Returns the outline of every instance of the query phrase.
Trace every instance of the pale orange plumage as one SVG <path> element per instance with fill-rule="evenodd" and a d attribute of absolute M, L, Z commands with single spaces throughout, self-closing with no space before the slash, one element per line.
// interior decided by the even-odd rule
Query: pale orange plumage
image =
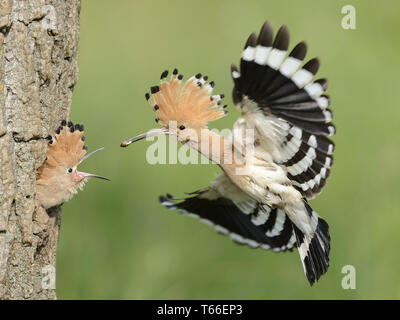
<path fill-rule="evenodd" d="M 69 200 L 78 190 L 83 188 L 87 178 L 94 177 L 105 179 L 104 177 L 85 173 L 77 170 L 78 165 L 91 154 L 86 155 L 87 148 L 84 144 L 84 138 L 83 125 L 74 125 L 70 122 L 68 123 L 64 120 L 56 131 L 54 136 L 49 136 L 49 147 L 46 156 L 46 160 L 40 168 L 37 177 L 36 189 L 38 202 L 46 209 L 63 203 Z"/>
<path fill-rule="evenodd" d="M 38 184 L 42 184 L 46 183 L 46 179 L 50 179 L 53 174 L 52 172 L 57 167 L 61 165 L 69 167 L 75 167 L 86 153 L 86 149 L 84 149 L 84 142 L 82 139 L 84 132 L 79 130 L 70 131 L 70 127 L 66 126 L 62 126 L 59 134 L 56 134 L 49 145 L 47 153 L 47 159 L 39 170 L 37 181 Z"/>
<path fill-rule="evenodd" d="M 150 100 L 159 121 L 163 126 L 167 127 L 170 121 L 175 121 L 180 124 L 193 128 L 206 128 L 208 122 L 216 120 L 224 116 L 224 107 L 219 104 L 220 100 L 223 96 L 217 95 L 212 97 L 211 93 L 214 85 L 214 82 L 206 83 L 207 77 L 202 78 L 200 74 L 192 77 L 182 85 L 182 75 L 178 75 L 175 69 L 169 81 L 164 80 L 168 73 L 166 70 L 162 75 L 162 79 L 160 85 L 151 88 L 152 98 Z M 148 94 L 145 96 L 149 99 L 151 95 Z"/>

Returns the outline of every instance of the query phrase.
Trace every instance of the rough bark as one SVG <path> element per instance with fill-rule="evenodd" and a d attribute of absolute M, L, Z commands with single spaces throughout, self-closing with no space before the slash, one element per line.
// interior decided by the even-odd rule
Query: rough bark
<path fill-rule="evenodd" d="M 55 288 L 46 281 L 55 269 L 57 244 L 61 218 L 61 209 L 57 209 L 47 212 L 37 206 L 35 198 L 36 172 L 43 162 L 47 148 L 46 136 L 54 132 L 62 119 L 69 119 L 72 94 L 78 76 L 77 53 L 79 34 L 79 26 L 80 0 L 0 0 L 0 299 L 56 299 Z"/>

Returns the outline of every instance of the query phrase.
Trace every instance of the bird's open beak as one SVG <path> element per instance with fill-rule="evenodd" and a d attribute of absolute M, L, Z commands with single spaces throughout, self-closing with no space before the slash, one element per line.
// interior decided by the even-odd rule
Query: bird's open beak
<path fill-rule="evenodd" d="M 111 180 L 105 177 L 93 174 L 82 172 L 76 171 L 76 173 L 79 177 L 86 178 L 97 178 L 109 181 L 111 181 Z"/>
<path fill-rule="evenodd" d="M 168 129 L 164 128 L 159 128 L 161 129 L 153 129 L 141 134 L 129 139 L 127 139 L 121 142 L 120 146 L 122 147 L 126 147 L 132 143 L 143 139 L 149 137 L 160 136 L 158 135 L 168 134 Z"/>
<path fill-rule="evenodd" d="M 97 178 L 105 180 L 111 181 L 111 180 L 105 177 L 93 174 L 82 172 L 76 170 L 76 174 L 80 177 L 87 178 Z M 83 156 L 79 163 L 80 164 L 88 158 L 95 153 L 104 149 L 104 147 L 102 147 L 100 148 L 95 150 Z"/>
<path fill-rule="evenodd" d="M 102 147 L 100 148 L 95 150 L 91 152 L 84 155 L 79 162 L 79 164 L 80 164 L 92 155 L 99 151 L 105 150 L 104 149 L 104 147 Z"/>

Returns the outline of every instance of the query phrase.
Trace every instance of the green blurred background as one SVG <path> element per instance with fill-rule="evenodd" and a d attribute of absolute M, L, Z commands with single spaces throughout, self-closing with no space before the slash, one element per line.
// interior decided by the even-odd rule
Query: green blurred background
<path fill-rule="evenodd" d="M 84 0 L 82 5 L 79 62 L 80 71 L 72 106 L 72 121 L 85 123 L 87 142 L 91 150 L 105 145 L 106 150 L 87 161 L 81 169 L 111 177 L 112 182 L 90 181 L 85 189 L 63 207 L 63 218 L 57 260 L 57 294 L 59 299 L 331 299 L 400 298 L 400 231 L 399 115 L 399 43 L 398 38 L 400 1 L 264 1 L 116 1 Z M 155 116 L 143 96 L 150 86 L 157 83 L 161 72 L 176 67 L 187 77 L 200 71 L 216 81 L 216 92 L 226 94 L 230 112 L 223 120 L 212 123 L 210 127 L 230 128 L 239 115 L 233 106 L 230 94 L 232 87 L 229 69 L 231 63 L 239 61 L 242 48 L 250 32 L 257 31 L 267 18 L 277 27 L 286 23 L 291 31 L 291 48 L 299 41 L 306 40 L 309 46 L 308 58 L 321 57 L 320 77 L 327 77 L 337 131 L 335 161 L 330 179 L 321 196 L 311 202 L 313 208 L 329 222 L 332 240 L 331 265 L 327 274 L 311 289 L 307 283 L 297 252 L 279 254 L 235 245 L 229 238 L 219 235 L 206 225 L 159 206 L 158 196 L 167 192 L 178 196 L 209 184 L 219 170 L 215 165 L 151 165 L 146 162 L 145 153 L 150 143 L 145 141 L 126 149 L 119 148 L 120 141 L 155 126 Z M 356 6 L 357 30 L 344 30 L 341 26 L 341 8 L 348 3 Z M 356 290 L 344 290 L 341 286 L 343 265 L 353 265 L 357 269 Z"/>

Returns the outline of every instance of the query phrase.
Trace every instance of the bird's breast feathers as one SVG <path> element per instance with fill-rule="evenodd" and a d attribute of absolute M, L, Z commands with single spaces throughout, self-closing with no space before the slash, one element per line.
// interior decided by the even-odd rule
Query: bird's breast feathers
<path fill-rule="evenodd" d="M 41 184 L 37 184 L 36 189 L 37 197 L 42 206 L 46 209 L 56 206 L 60 205 L 70 200 L 78 191 L 78 190 L 82 190 L 86 182 L 86 179 L 84 179 L 75 186 L 72 185 L 68 186 L 60 185 L 56 183 Z"/>
<path fill-rule="evenodd" d="M 301 195 L 292 185 L 287 176 L 286 172 L 280 165 L 260 159 L 254 156 L 247 155 L 245 165 L 232 172 L 227 172 L 228 175 L 235 184 L 247 194 L 254 199 L 262 203 L 279 207 L 286 203 L 290 203 L 298 201 L 302 199 Z"/>

